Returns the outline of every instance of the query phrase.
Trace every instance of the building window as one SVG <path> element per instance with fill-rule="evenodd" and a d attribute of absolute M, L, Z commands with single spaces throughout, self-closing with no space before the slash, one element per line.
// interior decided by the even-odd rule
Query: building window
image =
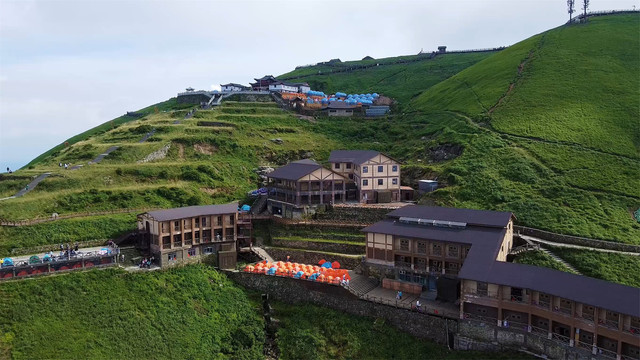
<path fill-rule="evenodd" d="M 449 245 L 448 248 L 448 256 L 451 257 L 458 257 L 458 246 L 454 245 Z"/>
<path fill-rule="evenodd" d="M 363 179 L 363 186 L 368 186 L 368 180 L 367 179 Z"/>
<path fill-rule="evenodd" d="M 427 242 L 425 241 L 418 241 L 417 244 L 417 253 L 426 254 L 427 252 Z"/>
<path fill-rule="evenodd" d="M 364 173 L 368 173 L 368 166 L 363 166 L 362 168 L 362 172 Z"/>
<path fill-rule="evenodd" d="M 397 178 L 393 178 L 392 180 L 392 184 L 395 185 L 399 184 L 398 183 L 398 179 Z"/>
<path fill-rule="evenodd" d="M 199 220 L 200 220 L 197 216 L 195 219 L 195 227 L 199 227 Z"/>
<path fill-rule="evenodd" d="M 379 184 L 377 185 L 383 185 L 384 181 L 383 179 L 378 179 L 377 183 Z"/>
<path fill-rule="evenodd" d="M 174 231 L 180 231 L 180 221 L 174 221 Z"/>
<path fill-rule="evenodd" d="M 441 245 L 437 244 L 433 244 L 433 248 L 432 255 L 439 256 L 443 255 L 442 254 L 442 249 Z"/>
<path fill-rule="evenodd" d="M 339 169 L 340 168 L 340 164 L 339 163 L 335 163 L 334 165 L 334 169 Z"/>
<path fill-rule="evenodd" d="M 205 227 L 207 226 L 207 219 L 206 217 L 202 217 L 202 226 Z"/>
<path fill-rule="evenodd" d="M 478 295 L 482 295 L 487 296 L 488 294 L 488 283 L 484 282 L 477 282 L 477 291 Z"/>
<path fill-rule="evenodd" d="M 398 171 L 398 167 L 397 165 L 393 165 L 392 168 L 392 172 L 396 172 Z"/>
<path fill-rule="evenodd" d="M 204 249 L 204 254 L 212 254 L 214 252 L 214 248 L 212 247 L 207 247 L 205 248 Z"/>
<path fill-rule="evenodd" d="M 196 255 L 196 249 L 194 248 L 192 248 L 188 250 L 188 257 L 191 257 Z"/>
<path fill-rule="evenodd" d="M 383 172 L 384 170 L 384 166 L 378 166 L 378 172 Z"/>
<path fill-rule="evenodd" d="M 410 240 L 408 239 L 400 239 L 399 244 L 399 250 L 404 251 L 410 251 Z"/>
<path fill-rule="evenodd" d="M 234 215 L 230 215 L 229 218 L 229 223 L 233 225 L 234 223 L 235 217 Z"/>
<path fill-rule="evenodd" d="M 177 257 L 176 253 L 175 252 L 173 253 L 169 253 L 168 256 L 168 261 L 176 261 Z"/>
<path fill-rule="evenodd" d="M 222 224 L 222 216 L 218 216 L 217 219 L 217 226 L 221 226 Z"/>
<path fill-rule="evenodd" d="M 346 163 L 346 169 L 351 169 L 351 165 L 353 164 L 349 163 Z"/>
<path fill-rule="evenodd" d="M 162 226 L 161 224 L 162 229 L 162 233 L 168 233 L 169 231 L 169 225 L 170 227 L 169 223 L 165 222 L 162 222 Z"/>

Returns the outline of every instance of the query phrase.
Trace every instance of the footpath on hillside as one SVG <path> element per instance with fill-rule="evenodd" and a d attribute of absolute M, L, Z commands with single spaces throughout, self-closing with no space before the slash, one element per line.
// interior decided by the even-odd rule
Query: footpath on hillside
<path fill-rule="evenodd" d="M 43 180 L 48 177 L 52 173 L 48 172 L 42 174 L 38 176 L 33 180 L 24 188 L 12 196 L 0 199 L 0 201 L 3 200 L 20 197 L 31 191 Z"/>

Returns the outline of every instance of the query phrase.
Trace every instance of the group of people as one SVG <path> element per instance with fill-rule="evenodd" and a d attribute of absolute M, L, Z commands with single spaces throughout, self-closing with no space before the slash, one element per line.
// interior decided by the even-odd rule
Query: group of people
<path fill-rule="evenodd" d="M 12 172 L 10 169 L 10 167 L 5 168 L 7 169 L 7 173 L 11 174 Z"/>
<path fill-rule="evenodd" d="M 60 257 L 65 257 L 76 256 L 79 249 L 79 244 L 77 241 L 72 248 L 71 243 L 67 243 L 65 249 L 65 244 L 59 244 L 60 252 Z"/>
<path fill-rule="evenodd" d="M 149 269 L 154 261 L 156 259 L 152 256 L 148 258 L 143 258 L 139 265 L 140 268 L 145 268 Z"/>
<path fill-rule="evenodd" d="M 59 167 L 63 167 L 63 165 L 66 170 L 67 169 L 69 168 L 69 164 L 68 163 L 64 163 L 64 165 L 63 163 L 59 163 Z"/>

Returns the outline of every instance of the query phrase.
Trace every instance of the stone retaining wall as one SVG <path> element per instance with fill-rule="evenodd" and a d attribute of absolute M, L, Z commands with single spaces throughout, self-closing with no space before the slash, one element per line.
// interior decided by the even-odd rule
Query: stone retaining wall
<path fill-rule="evenodd" d="M 292 248 L 312 250 L 348 254 L 360 255 L 365 256 L 365 244 L 360 245 L 339 243 L 321 242 L 298 240 L 285 240 L 274 237 L 271 242 L 273 246 Z"/>
<path fill-rule="evenodd" d="M 566 346 L 540 336 L 528 333 L 505 329 L 489 325 L 474 321 L 464 320 L 460 320 L 458 326 L 458 332 L 455 336 L 453 342 L 454 349 L 459 350 L 496 351 L 507 349 L 525 349 L 535 354 L 553 359 L 564 359 L 568 360 L 579 359 L 592 359 L 592 354 L 587 350 Z"/>
<path fill-rule="evenodd" d="M 361 300 L 342 287 L 315 282 L 282 277 L 269 276 L 258 274 L 228 271 L 227 276 L 235 282 L 247 288 L 266 293 L 277 300 L 292 304 L 297 304 L 305 302 L 327 307 L 355 315 L 383 319 L 391 325 L 416 337 L 429 339 L 442 344 L 447 344 L 447 326 L 450 333 L 455 333 L 457 329 L 457 320 L 447 320 L 433 315 L 421 314 L 402 309 Z"/>
<path fill-rule="evenodd" d="M 318 264 L 319 261 L 323 259 L 331 262 L 336 261 L 340 263 L 342 268 L 350 269 L 354 269 L 361 264 L 362 258 L 358 256 L 352 257 L 312 252 L 302 250 L 267 247 L 265 249 L 270 256 L 276 261 L 285 261 L 288 255 L 290 257 L 290 261 L 295 262 L 309 264 Z"/>
<path fill-rule="evenodd" d="M 640 253 L 640 245 L 625 244 L 616 242 L 593 239 L 574 236 L 554 233 L 542 230 L 515 225 L 514 228 L 514 237 L 518 234 L 526 235 L 536 237 L 545 240 L 561 243 L 592 247 L 613 250 L 631 252 L 636 252 Z"/>

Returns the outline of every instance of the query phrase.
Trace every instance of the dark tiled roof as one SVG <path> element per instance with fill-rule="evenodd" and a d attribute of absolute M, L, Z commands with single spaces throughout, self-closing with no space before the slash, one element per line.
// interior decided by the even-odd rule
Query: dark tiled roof
<path fill-rule="evenodd" d="M 494 261 L 490 268 L 486 268 L 481 271 L 466 268 L 466 261 L 458 277 L 461 278 L 539 291 L 582 303 L 633 316 L 640 317 L 640 288 L 631 287 L 593 278 L 541 267 L 514 263 Z"/>
<path fill-rule="evenodd" d="M 292 162 L 275 170 L 267 175 L 270 178 L 288 180 L 297 180 L 304 176 L 309 174 L 318 169 L 322 167 L 322 166 L 314 161 L 307 159 L 301 160 Z"/>
<path fill-rule="evenodd" d="M 254 80 L 258 81 L 275 80 L 276 80 L 274 76 L 270 75 L 266 75 L 261 78 L 254 78 Z"/>
<path fill-rule="evenodd" d="M 220 85 L 221 87 L 226 86 L 231 86 L 243 88 L 246 88 L 247 86 L 235 83 L 230 83 L 226 84 L 222 84 Z"/>
<path fill-rule="evenodd" d="M 151 211 L 146 214 L 158 221 L 166 221 L 192 217 L 223 214 L 228 214 L 237 212 L 238 206 L 237 202 L 221 205 L 214 205 L 194 206 L 161 210 Z"/>
<path fill-rule="evenodd" d="M 330 102 L 327 106 L 323 108 L 323 110 L 328 109 L 355 109 L 356 107 L 355 105 L 351 105 L 344 102 L 332 101 L 334 102 Z"/>
<path fill-rule="evenodd" d="M 330 163 L 339 162 L 361 164 L 366 162 L 372 158 L 380 154 L 380 152 L 372 150 L 335 150 L 331 152 L 329 159 Z"/>
<path fill-rule="evenodd" d="M 463 222 L 469 225 L 478 226 L 498 227 L 502 228 L 506 227 L 513 214 L 509 212 L 501 212 L 482 210 L 465 209 L 441 207 L 411 205 L 400 208 L 389 213 L 387 216 L 392 217 L 407 217 L 436 220 Z"/>

